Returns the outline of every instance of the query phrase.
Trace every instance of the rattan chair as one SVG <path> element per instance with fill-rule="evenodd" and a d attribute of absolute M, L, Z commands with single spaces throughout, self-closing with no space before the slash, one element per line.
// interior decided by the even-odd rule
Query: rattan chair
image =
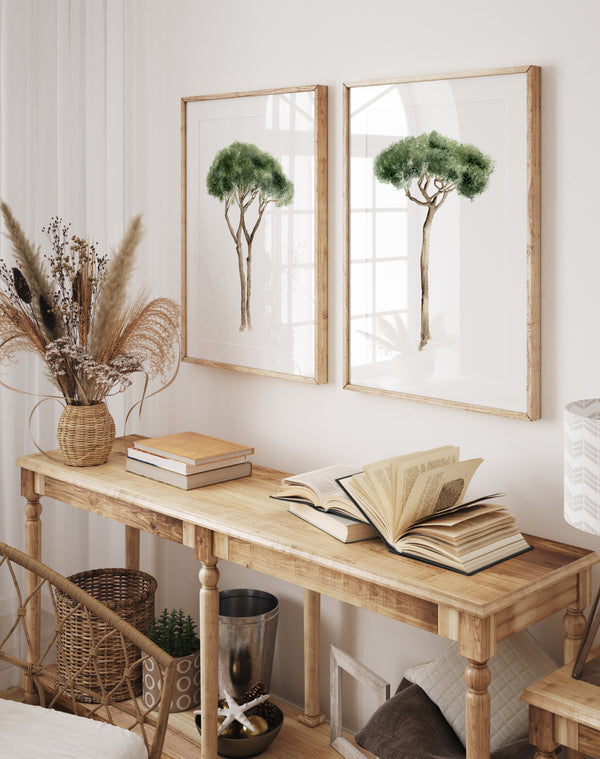
<path fill-rule="evenodd" d="M 8 545 L 0 543 L 0 590 L 14 601 L 14 609 L 8 617 L 4 611 L 0 620 L 0 663 L 4 662 L 20 669 L 26 704 L 17 706 L 26 714 L 25 724 L 33 726 L 43 718 L 44 726 L 54 719 L 62 721 L 58 733 L 88 736 L 105 759 L 130 755 L 119 748 L 107 753 L 113 737 L 135 743 L 136 756 L 148 754 L 149 759 L 160 759 L 166 732 L 174 678 L 174 659 L 104 604 L 52 569 Z M 91 641 L 82 660 L 80 653 L 75 666 L 69 664 L 72 660 L 63 649 L 64 610 L 59 615 L 59 605 L 66 596 L 71 604 L 66 617 L 74 615 L 88 627 L 85 639 Z M 154 660 L 155 670 L 163 673 L 160 703 L 151 709 L 146 707 L 140 694 L 140 679 L 144 660 Z M 108 686 L 103 681 L 106 652 L 115 646 L 121 649 L 125 665 L 116 684 L 113 678 Z M 0 701 L 0 721 L 2 717 L 2 707 L 6 708 L 1 740 L 3 747 L 17 728 L 11 710 L 16 708 L 15 702 Z M 25 728 L 22 735 L 15 733 L 11 738 L 20 748 L 32 741 L 35 730 Z M 42 734 L 44 745 L 38 755 L 49 755 L 52 730 L 44 727 Z M 38 644 L 36 632 L 40 616 L 42 620 L 42 641 Z M 78 681 L 78 675 L 85 670 L 87 674 L 84 686 Z M 81 756 L 91 756 L 85 745 L 81 745 Z M 58 668 L 55 662 L 62 657 L 68 663 Z M 107 751 L 103 750 L 102 742 L 107 734 Z M 27 703 L 48 707 L 41 712 L 39 706 L 27 707 Z M 90 671 L 94 673 L 93 683 L 89 679 Z M 54 747 L 60 757 L 60 745 Z"/>

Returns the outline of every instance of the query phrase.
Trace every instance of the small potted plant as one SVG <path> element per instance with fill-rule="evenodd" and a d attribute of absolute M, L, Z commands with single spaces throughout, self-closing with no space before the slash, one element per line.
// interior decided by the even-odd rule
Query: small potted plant
<path fill-rule="evenodd" d="M 190 615 L 185 615 L 182 609 L 169 611 L 165 608 L 160 616 L 152 622 L 148 634 L 149 638 L 177 660 L 176 667 L 176 676 L 170 710 L 172 712 L 187 711 L 200 703 L 200 644 L 196 632 L 196 624 Z M 144 704 L 151 709 L 158 704 L 162 674 L 158 672 L 154 661 L 148 658 L 144 663 L 143 690 Z"/>

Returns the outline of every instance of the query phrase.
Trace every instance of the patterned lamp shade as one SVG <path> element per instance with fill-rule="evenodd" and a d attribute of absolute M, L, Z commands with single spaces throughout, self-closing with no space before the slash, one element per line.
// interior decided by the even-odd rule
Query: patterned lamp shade
<path fill-rule="evenodd" d="M 565 460 L 564 483 L 564 518 L 567 523 L 586 532 L 596 535 L 600 535 L 600 399 L 588 399 L 569 403 L 565 408 Z"/>

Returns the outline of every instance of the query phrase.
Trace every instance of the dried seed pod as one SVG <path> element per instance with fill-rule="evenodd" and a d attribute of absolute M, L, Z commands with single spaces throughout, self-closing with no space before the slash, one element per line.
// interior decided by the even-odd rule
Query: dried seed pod
<path fill-rule="evenodd" d="M 80 298 L 81 286 L 81 278 L 82 280 L 81 270 L 78 270 L 73 280 L 72 285 L 72 303 L 79 303 Z"/>
<path fill-rule="evenodd" d="M 32 293 L 25 277 L 18 267 L 13 267 L 12 269 L 13 279 L 15 290 L 20 300 L 27 304 L 31 303 L 32 299 Z"/>
<path fill-rule="evenodd" d="M 48 303 L 42 294 L 39 295 L 39 309 L 43 323 L 49 333 L 53 334 L 56 328 L 56 316 L 52 307 Z"/>

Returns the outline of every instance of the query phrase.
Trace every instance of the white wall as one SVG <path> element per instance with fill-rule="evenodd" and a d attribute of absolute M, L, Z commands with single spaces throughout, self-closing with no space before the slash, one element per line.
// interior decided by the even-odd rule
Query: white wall
<path fill-rule="evenodd" d="M 473 485 L 474 492 L 506 491 L 522 530 L 595 548 L 597 541 L 567 526 L 562 519 L 562 409 L 566 401 L 598 395 L 597 286 L 600 270 L 594 222 L 597 214 L 594 178 L 600 173 L 597 38 L 600 9 L 594 0 L 504 0 L 494 3 L 469 0 L 410 2 L 403 0 L 302 0 L 257 0 L 253 2 L 204 0 L 129 0 L 125 5 L 125 114 L 124 199 L 126 216 L 143 210 L 147 231 L 140 277 L 150 280 L 159 294 L 180 298 L 180 98 L 184 96 L 321 83 L 329 86 L 329 384 L 319 387 L 184 364 L 174 386 L 148 403 L 137 431 L 156 435 L 187 428 L 254 444 L 256 463 L 296 472 L 335 462 L 363 463 L 395 454 L 449 443 L 461 445 L 463 457 L 482 456 L 486 459 Z M 532 423 L 350 392 L 342 389 L 342 279 L 343 257 L 342 152 L 342 82 L 527 64 L 542 66 L 543 214 L 542 253 L 543 419 Z M 392 621 L 323 598 L 322 698 L 326 706 L 328 687 L 328 645 L 334 640 L 396 685 L 406 667 L 436 655 L 447 643 Z M 297 704 L 302 701 L 301 646 L 301 592 L 293 586 L 221 562 L 222 587 L 262 587 L 280 597 L 281 616 L 272 690 Z M 160 604 L 196 608 L 198 587 L 197 566 L 188 551 L 162 543 L 155 554 L 146 536 L 143 545 L 148 568 L 160 577 Z M 555 655 L 560 657 L 560 617 L 535 627 L 536 636 Z M 373 706 L 359 696 L 346 717 L 352 725 L 364 718 Z"/>

